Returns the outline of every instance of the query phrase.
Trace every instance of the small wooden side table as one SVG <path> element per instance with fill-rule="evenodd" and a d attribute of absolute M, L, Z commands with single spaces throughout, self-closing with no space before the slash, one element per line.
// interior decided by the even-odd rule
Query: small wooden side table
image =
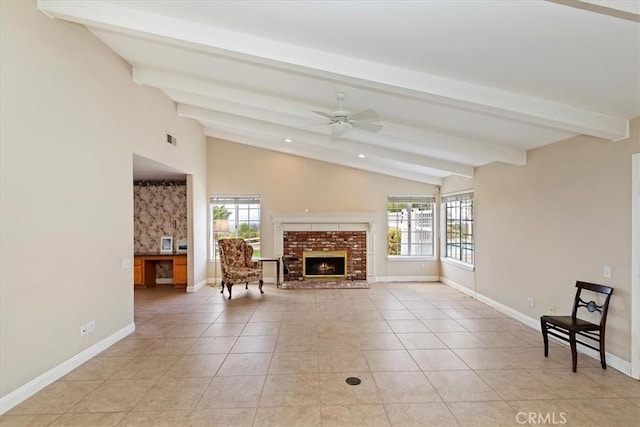
<path fill-rule="evenodd" d="M 262 257 L 258 258 L 255 258 L 255 260 L 260 262 L 262 267 L 264 262 L 275 262 L 276 264 L 276 274 L 277 272 L 276 280 L 277 288 L 281 287 L 280 286 L 280 258 L 274 257 Z"/>

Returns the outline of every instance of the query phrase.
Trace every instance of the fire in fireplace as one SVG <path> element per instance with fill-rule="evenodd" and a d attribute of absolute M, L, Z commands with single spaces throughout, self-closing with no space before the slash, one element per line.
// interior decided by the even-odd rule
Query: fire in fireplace
<path fill-rule="evenodd" d="M 303 278 L 346 278 L 347 274 L 347 251 L 342 250 L 340 251 L 307 251 L 303 252 Z"/>

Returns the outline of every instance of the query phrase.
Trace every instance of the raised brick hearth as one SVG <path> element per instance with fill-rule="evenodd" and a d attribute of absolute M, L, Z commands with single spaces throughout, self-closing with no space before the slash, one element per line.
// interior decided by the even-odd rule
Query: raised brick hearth
<path fill-rule="evenodd" d="M 367 239 L 366 232 L 362 231 L 283 231 L 283 254 L 286 258 L 289 270 L 288 280 L 303 280 L 303 251 L 336 251 L 343 250 L 347 251 L 347 278 L 355 280 L 366 280 Z"/>

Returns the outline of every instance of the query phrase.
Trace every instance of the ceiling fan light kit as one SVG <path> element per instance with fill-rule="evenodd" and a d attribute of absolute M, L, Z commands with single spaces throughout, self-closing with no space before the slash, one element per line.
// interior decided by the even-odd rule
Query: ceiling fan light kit
<path fill-rule="evenodd" d="M 342 135 L 352 127 L 371 132 L 379 132 L 383 127 L 377 124 L 365 122 L 367 120 L 378 121 L 378 115 L 375 111 L 368 109 L 352 114 L 347 110 L 344 109 L 342 104 L 346 97 L 346 93 L 339 90 L 336 94 L 336 98 L 338 102 L 338 109 L 330 113 L 318 111 L 312 111 L 317 114 L 329 120 L 325 124 L 330 125 L 332 130 L 331 137 Z"/>
<path fill-rule="evenodd" d="M 336 122 L 331 124 L 332 130 L 332 134 L 342 134 L 352 127 L 352 125 L 347 121 L 338 121 Z"/>

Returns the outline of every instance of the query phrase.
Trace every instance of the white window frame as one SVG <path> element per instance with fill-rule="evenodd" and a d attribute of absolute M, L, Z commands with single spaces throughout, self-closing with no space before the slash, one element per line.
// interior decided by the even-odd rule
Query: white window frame
<path fill-rule="evenodd" d="M 432 255 L 416 255 L 410 253 L 406 255 L 388 255 L 388 248 L 386 252 L 388 262 L 389 261 L 432 261 L 437 259 L 436 229 L 437 221 L 437 208 L 435 195 L 407 195 L 391 195 L 387 197 L 386 212 L 386 223 L 387 221 L 386 233 L 388 233 L 390 220 L 389 213 L 389 203 L 430 203 L 432 216 L 431 221 L 431 249 Z M 385 241 L 388 245 L 388 237 L 385 237 Z M 413 233 L 409 230 L 409 234 Z M 412 248 L 410 244 L 408 248 Z"/>
<path fill-rule="evenodd" d="M 440 226 L 441 231 L 440 235 L 441 241 L 441 261 L 458 266 L 467 270 L 474 271 L 475 267 L 476 252 L 475 223 L 475 211 L 474 190 L 466 190 L 463 191 L 442 195 L 440 201 L 440 215 L 441 219 Z M 453 201 L 461 201 L 463 200 L 471 200 L 472 204 L 471 206 L 472 212 L 471 224 L 473 245 L 472 254 L 473 252 L 473 264 L 462 260 L 462 251 L 459 257 L 452 257 L 448 256 L 447 227 L 447 203 Z M 460 217 L 460 222 L 463 222 Z"/>
<path fill-rule="evenodd" d="M 259 213 L 258 216 L 258 228 L 260 236 L 262 235 L 261 227 L 262 223 L 261 199 L 259 195 L 216 195 L 210 196 L 209 207 L 209 219 L 210 217 L 209 227 L 210 231 L 209 236 L 209 261 L 214 261 L 218 255 L 214 255 L 216 250 L 217 250 L 214 235 L 215 231 L 213 226 L 214 206 L 220 204 L 221 201 L 224 201 L 223 205 L 232 204 L 236 206 L 233 209 L 234 219 L 230 220 L 230 224 L 236 224 L 235 229 L 230 229 L 229 234 L 234 234 L 238 237 L 238 225 L 247 221 L 240 221 L 239 209 L 236 207 L 240 204 L 257 204 Z M 254 220 L 249 222 L 256 222 Z"/>

